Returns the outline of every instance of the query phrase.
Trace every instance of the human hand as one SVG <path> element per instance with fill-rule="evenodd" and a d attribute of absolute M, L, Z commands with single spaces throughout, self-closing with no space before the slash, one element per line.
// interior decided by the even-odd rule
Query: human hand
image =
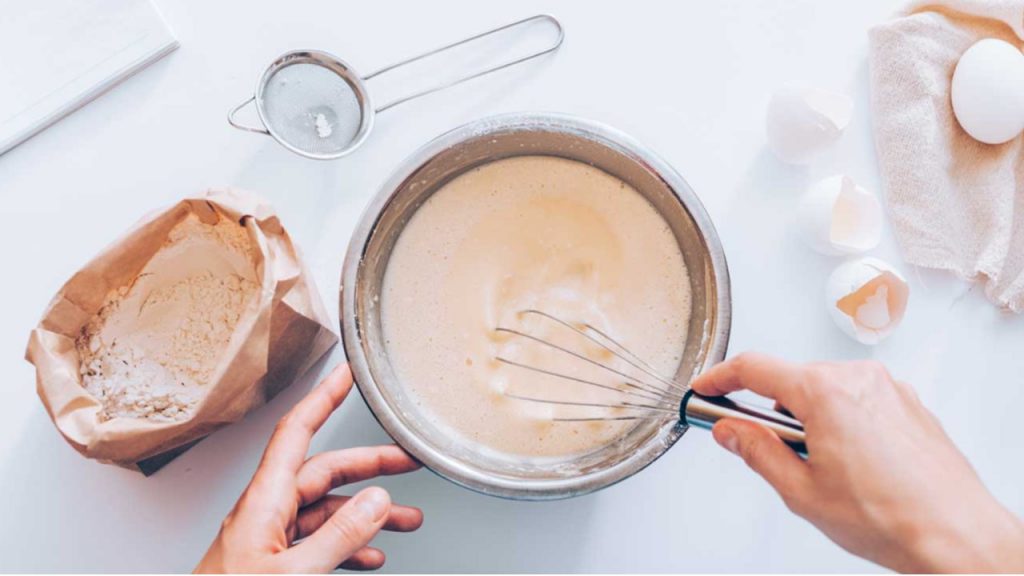
<path fill-rule="evenodd" d="M 715 366 L 692 382 L 693 390 L 704 395 L 721 395 L 744 388 L 773 399 L 805 424 L 809 457 L 804 462 L 766 427 L 728 418 L 717 422 L 712 431 L 717 443 L 742 457 L 749 466 L 773 486 L 792 511 L 810 521 L 834 541 L 851 552 L 895 570 L 917 572 L 951 571 L 956 572 L 1024 572 L 1024 524 L 995 500 L 910 386 L 893 380 L 883 366 L 876 362 L 819 363 L 798 365 L 761 355 L 747 353 Z"/>
<path fill-rule="evenodd" d="M 360 447 L 326 452 L 305 459 L 312 436 L 344 400 L 352 386 L 352 375 L 347 365 L 340 365 L 285 416 L 277 425 L 252 480 L 222 524 L 220 532 L 194 571 L 198 573 L 221 572 L 330 572 L 338 567 L 357 570 L 371 570 L 381 567 L 386 559 L 383 552 L 367 545 L 381 529 L 406 532 L 415 530 L 422 524 L 422 512 L 415 508 L 391 504 L 389 494 L 380 487 L 365 488 L 353 497 L 329 495 L 329 491 L 339 486 L 384 475 L 399 474 L 416 470 L 420 465 L 397 446 Z"/>

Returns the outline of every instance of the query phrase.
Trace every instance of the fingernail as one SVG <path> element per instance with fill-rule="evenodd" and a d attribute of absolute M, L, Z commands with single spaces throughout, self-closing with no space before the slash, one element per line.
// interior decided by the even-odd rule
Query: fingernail
<path fill-rule="evenodd" d="M 381 520 L 388 510 L 390 501 L 388 493 L 384 490 L 380 488 L 368 488 L 356 496 L 354 504 L 357 510 L 369 521 L 375 522 Z"/>
<path fill-rule="evenodd" d="M 732 428 L 728 426 L 716 426 L 713 435 L 716 440 L 721 446 L 734 454 L 739 455 L 739 442 L 738 437 Z"/>

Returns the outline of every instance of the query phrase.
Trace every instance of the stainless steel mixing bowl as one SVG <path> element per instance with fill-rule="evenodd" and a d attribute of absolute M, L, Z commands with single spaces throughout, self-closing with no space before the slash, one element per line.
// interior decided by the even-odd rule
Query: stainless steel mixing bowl
<path fill-rule="evenodd" d="M 340 298 L 340 314 L 344 348 L 362 396 L 379 422 L 397 443 L 434 472 L 462 486 L 494 496 L 538 500 L 571 497 L 609 486 L 643 469 L 670 448 L 687 429 L 674 418 L 644 421 L 614 443 L 588 454 L 560 459 L 531 462 L 485 452 L 436 427 L 422 414 L 391 367 L 382 333 L 379 296 L 389 258 L 399 234 L 420 205 L 434 192 L 456 176 L 479 165 L 507 157 L 526 155 L 551 155 L 589 163 L 623 180 L 644 195 L 668 222 L 677 240 L 689 271 L 693 300 L 688 339 L 676 378 L 683 382 L 725 357 L 731 320 L 729 280 L 725 256 L 713 225 L 695 193 L 668 164 L 628 136 L 600 124 L 571 117 L 546 114 L 516 114 L 483 119 L 448 132 L 424 146 L 398 168 L 366 210 L 351 240 L 343 269 Z"/>

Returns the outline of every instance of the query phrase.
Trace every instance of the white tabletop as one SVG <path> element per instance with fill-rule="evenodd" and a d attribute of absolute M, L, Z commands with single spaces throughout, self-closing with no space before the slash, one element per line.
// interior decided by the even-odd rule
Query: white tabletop
<path fill-rule="evenodd" d="M 732 352 L 754 348 L 798 360 L 875 357 L 886 362 L 897 377 L 912 382 L 998 498 L 1018 514 L 1024 514 L 1024 465 L 1017 442 L 1024 434 L 1017 407 L 1024 405 L 1024 318 L 996 311 L 976 289 L 948 275 L 904 266 L 889 231 L 875 255 L 901 266 L 911 283 L 911 303 L 902 328 L 875 349 L 855 344 L 836 329 L 824 310 L 823 281 L 838 261 L 808 252 L 794 236 L 791 225 L 796 197 L 813 179 L 844 171 L 869 188 L 879 189 L 868 102 L 866 29 L 895 10 L 891 0 L 844 2 L 793 1 L 635 2 L 610 6 L 583 0 L 568 2 L 213 2 L 157 0 L 182 48 L 0 158 L 0 235 L 5 273 L 0 334 L 4 397 L 0 410 L 0 569 L 25 571 L 184 571 L 194 566 L 245 483 L 276 420 L 343 354 L 339 345 L 315 370 L 244 421 L 217 432 L 151 478 L 82 458 L 59 437 L 35 394 L 33 368 L 22 359 L 27 337 L 51 296 L 84 262 L 143 214 L 207 187 L 231 184 L 268 197 L 303 250 L 333 317 L 343 252 L 361 210 L 396 165 L 413 150 L 447 129 L 484 116 L 510 111 L 557 111 L 599 120 L 632 134 L 671 162 L 699 193 L 718 229 L 729 259 L 733 282 Z M 638 476 L 593 495 L 554 503 L 509 502 L 477 495 L 426 472 L 381 481 L 396 500 L 422 506 L 427 521 L 418 534 L 381 536 L 390 571 L 866 571 L 878 568 L 842 551 L 787 509 L 765 484 L 698 429 Z M 224 122 L 227 109 L 250 94 L 257 75 L 277 54 L 296 47 L 323 47 L 367 71 L 433 45 L 537 12 L 553 12 L 566 24 L 567 42 L 555 56 L 383 113 L 365 146 L 341 161 L 318 162 L 297 157 L 266 137 L 234 131 Z M 847 92 L 857 102 L 853 122 L 835 149 L 807 170 L 783 165 L 764 148 L 764 110 L 770 91 L 789 79 Z M 315 450 L 383 442 L 388 438 L 354 395 L 318 434 Z"/>

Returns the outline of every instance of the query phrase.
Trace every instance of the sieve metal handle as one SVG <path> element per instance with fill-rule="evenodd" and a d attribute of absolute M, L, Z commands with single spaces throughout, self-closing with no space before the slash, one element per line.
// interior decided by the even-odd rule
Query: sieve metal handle
<path fill-rule="evenodd" d="M 768 428 L 778 435 L 782 440 L 801 456 L 807 457 L 806 437 L 803 426 L 799 421 L 778 411 L 735 401 L 724 396 L 712 397 L 704 396 L 689 390 L 683 398 L 680 409 L 680 416 L 687 424 L 707 429 L 711 429 L 715 422 L 723 418 L 735 418 L 757 423 Z"/>
<path fill-rule="evenodd" d="M 242 130 L 266 135 L 270 135 L 270 132 L 264 127 L 254 127 L 242 124 L 235 119 L 236 113 L 249 104 L 255 102 L 255 96 L 252 96 L 230 110 L 227 116 L 228 123 L 235 128 Z"/>
<path fill-rule="evenodd" d="M 543 14 L 530 17 L 498 27 L 450 44 L 445 45 L 387 66 L 363 77 L 367 81 L 375 77 L 409 64 L 449 50 L 454 48 L 506 30 L 537 21 L 547 21 L 554 25 L 557 31 L 557 37 L 552 44 L 540 50 L 473 73 L 393 100 L 377 108 L 374 112 L 380 112 L 416 98 L 430 94 L 538 57 L 558 49 L 564 40 L 564 30 L 560 22 L 551 15 Z"/>

